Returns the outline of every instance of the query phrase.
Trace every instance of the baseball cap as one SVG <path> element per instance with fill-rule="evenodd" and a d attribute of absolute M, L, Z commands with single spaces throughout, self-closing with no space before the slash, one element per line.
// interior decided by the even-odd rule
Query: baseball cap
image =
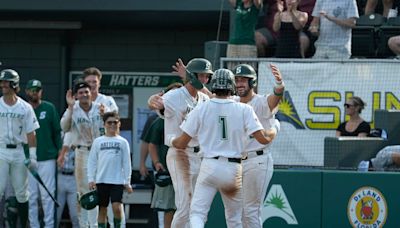
<path fill-rule="evenodd" d="M 30 80 L 27 82 L 26 89 L 40 89 L 42 88 L 42 84 L 39 80 L 35 79 L 31 79 L 33 80 Z"/>
<path fill-rule="evenodd" d="M 74 84 L 73 89 L 73 93 L 76 94 L 79 89 L 84 88 L 89 88 L 89 89 L 91 88 L 89 84 L 86 82 L 82 80 L 79 80 Z"/>

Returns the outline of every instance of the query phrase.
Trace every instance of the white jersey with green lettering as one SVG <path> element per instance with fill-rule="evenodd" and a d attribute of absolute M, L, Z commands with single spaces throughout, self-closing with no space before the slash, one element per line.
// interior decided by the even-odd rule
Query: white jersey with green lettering
<path fill-rule="evenodd" d="M 200 146 L 203 153 L 203 157 L 208 158 L 219 156 L 230 158 L 241 158 L 245 148 L 246 137 L 263 128 L 251 106 L 237 102 L 231 99 L 222 99 L 214 98 L 209 101 L 195 108 L 188 116 L 185 122 L 182 123 L 181 128 L 184 132 L 193 137 L 197 136 L 199 141 Z"/>
<path fill-rule="evenodd" d="M 171 137 L 176 137 L 182 134 L 182 130 L 179 127 L 186 117 L 188 113 L 192 111 L 196 106 L 210 99 L 206 94 L 201 92 L 197 92 L 197 99 L 190 95 L 189 91 L 184 87 L 182 87 L 177 89 L 171 90 L 165 94 L 164 94 L 162 98 L 164 103 L 165 111 L 164 110 L 165 124 L 164 130 L 165 134 L 165 144 L 171 148 L 170 141 Z M 193 147 L 198 146 L 198 142 L 196 138 L 193 138 L 189 143 L 188 147 Z"/>
<path fill-rule="evenodd" d="M 102 118 L 100 114 L 100 104 L 92 102 L 91 108 L 89 112 L 85 112 L 79 105 L 79 102 L 77 102 L 74 104 L 70 129 L 67 128 L 66 120 L 70 114 L 68 108 L 65 112 L 61 120 L 61 126 L 64 131 L 71 131 L 73 140 L 72 144 L 74 145 L 89 146 L 93 143 L 94 139 L 104 134 L 104 129 L 103 122 Z M 109 111 L 107 107 L 105 107 L 105 112 Z"/>
<path fill-rule="evenodd" d="M 6 145 L 7 144 L 14 144 L 14 145 L 27 143 L 27 134 L 39 128 L 39 124 L 33 109 L 31 105 L 19 97 L 17 97 L 17 101 L 14 105 L 10 106 L 4 102 L 4 97 L 0 97 L 0 102 L 0 144 Z"/>

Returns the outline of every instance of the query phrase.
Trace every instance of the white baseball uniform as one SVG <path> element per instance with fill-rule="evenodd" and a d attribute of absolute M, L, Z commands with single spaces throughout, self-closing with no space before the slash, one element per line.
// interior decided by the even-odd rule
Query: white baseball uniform
<path fill-rule="evenodd" d="M 252 108 L 248 105 L 236 102 L 230 99 L 220 99 L 214 98 L 209 101 L 197 107 L 189 114 L 187 119 L 181 126 L 182 130 L 190 136 L 193 137 L 197 136 L 200 144 L 203 155 L 203 160 L 201 164 L 199 176 L 196 184 L 190 209 L 190 223 L 192 228 L 203 227 L 207 219 L 207 215 L 214 197 L 218 190 L 221 194 L 225 209 L 225 215 L 228 227 L 241 227 L 242 223 L 242 169 L 241 160 L 246 142 L 246 137 L 263 128 Z"/>
<path fill-rule="evenodd" d="M 73 139 L 72 144 L 76 146 L 75 153 L 75 174 L 78 192 L 82 194 L 89 192 L 89 189 L 87 175 L 87 162 L 91 146 L 95 138 L 101 136 L 104 132 L 104 127 L 102 118 L 100 114 L 100 104 L 92 102 L 90 112 L 86 112 L 79 106 L 79 102 L 75 102 L 72 113 L 68 108 L 65 112 L 61 120 L 61 127 L 65 133 L 66 132 L 70 131 Z M 79 214 L 80 218 L 79 220 L 81 228 L 90 226 L 91 227 L 97 227 L 97 221 L 98 207 L 89 211 L 79 207 L 80 211 Z M 108 112 L 108 107 L 105 107 L 105 112 Z"/>
<path fill-rule="evenodd" d="M 188 147 L 185 152 L 179 152 L 171 145 L 170 141 L 171 137 L 175 137 L 181 135 L 182 131 L 179 126 L 186 117 L 189 112 L 193 110 L 195 106 L 209 100 L 208 96 L 201 92 L 197 92 L 197 98 L 192 97 L 185 86 L 171 91 L 170 91 L 163 95 L 165 123 L 164 131 L 165 135 L 165 144 L 170 147 L 167 153 L 167 166 L 171 176 L 175 192 L 175 204 L 177 209 L 174 215 L 171 227 L 187 228 L 190 226 L 189 221 L 189 214 L 190 204 L 194 188 L 199 171 L 201 159 L 198 149 L 198 142 L 196 138 L 192 139 L 189 143 Z"/>
<path fill-rule="evenodd" d="M 66 203 L 68 204 L 69 214 L 72 225 L 73 228 L 79 228 L 79 221 L 78 217 L 77 208 L 78 203 L 76 194 L 77 190 L 76 181 L 74 173 L 75 167 L 75 151 L 71 149 L 65 154 L 64 163 L 63 167 L 58 170 L 58 176 L 57 183 L 58 181 L 57 194 L 57 200 L 60 206 L 57 210 L 57 227 L 59 227 L 62 216 L 63 211 Z M 63 142 L 63 146 L 71 147 L 72 143 L 71 132 L 67 132 L 64 136 Z"/>
<path fill-rule="evenodd" d="M 106 95 L 99 93 L 98 94 L 95 100 L 93 101 L 96 103 L 102 104 L 107 107 L 108 107 L 109 111 L 114 111 L 118 112 L 118 107 L 113 97 L 111 96 Z"/>
<path fill-rule="evenodd" d="M 101 104 L 105 105 L 104 106 L 108 107 L 109 111 L 114 111 L 118 112 L 120 110 L 119 109 L 113 97 L 99 93 L 98 94 L 94 102 Z M 107 213 L 108 223 L 110 224 L 110 228 L 112 228 L 114 227 L 114 223 L 113 219 L 114 217 L 112 207 L 112 205 L 111 202 L 107 208 Z M 123 205 L 121 205 L 121 226 L 122 228 L 126 227 L 126 223 L 124 210 L 123 209 Z"/>
<path fill-rule="evenodd" d="M 10 180 L 15 192 L 18 202 L 23 203 L 27 202 L 29 197 L 28 190 L 28 171 L 24 165 L 24 161 L 26 158 L 24 153 L 23 144 L 27 144 L 27 134 L 32 132 L 39 128 L 39 124 L 37 120 L 32 106 L 17 96 L 17 101 L 14 105 L 10 106 L 4 102 L 4 98 L 2 96 L 0 99 L 0 156 L 0 199 L 3 195 L 6 187 L 8 176 L 10 176 Z"/>
<path fill-rule="evenodd" d="M 253 138 L 249 137 L 245 150 L 243 164 L 243 216 L 242 220 L 244 228 L 260 228 L 264 225 L 261 220 L 261 212 L 263 203 L 268 185 L 272 177 L 273 171 L 273 160 L 271 154 L 268 149 L 271 144 L 263 145 Z M 271 129 L 271 121 L 275 119 L 275 115 L 278 110 L 278 108 L 271 111 L 267 100 L 269 95 L 263 95 L 255 94 L 254 97 L 246 104 L 252 106 L 258 118 L 264 129 Z M 241 97 L 234 97 L 235 100 L 239 101 Z"/>

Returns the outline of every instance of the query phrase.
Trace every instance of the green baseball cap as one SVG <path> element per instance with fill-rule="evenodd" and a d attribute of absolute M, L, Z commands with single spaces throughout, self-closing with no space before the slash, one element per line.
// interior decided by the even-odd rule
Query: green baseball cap
<path fill-rule="evenodd" d="M 26 89 L 40 89 L 42 88 L 42 84 L 39 80 L 35 79 L 31 79 L 33 80 L 30 80 L 27 82 Z"/>

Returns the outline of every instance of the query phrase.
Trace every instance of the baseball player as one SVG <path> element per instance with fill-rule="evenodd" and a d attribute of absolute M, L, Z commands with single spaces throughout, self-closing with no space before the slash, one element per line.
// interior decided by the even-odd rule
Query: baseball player
<path fill-rule="evenodd" d="M 268 148 L 270 144 L 264 145 L 259 143 L 253 138 L 248 138 L 242 163 L 243 167 L 243 201 L 244 205 L 243 212 L 243 227 L 250 228 L 261 228 L 263 225 L 261 218 L 261 211 L 267 188 L 273 173 L 273 161 Z M 256 84 L 257 76 L 253 67 L 247 64 L 241 64 L 234 67 L 233 72 L 235 76 L 236 88 L 236 93 L 238 96 L 233 99 L 252 106 L 264 129 L 270 129 L 272 128 L 279 129 L 279 123 L 274 116 L 278 110 L 278 105 L 284 91 L 284 85 L 280 71 L 276 66 L 271 65 L 271 71 L 275 78 L 274 94 L 262 95 L 256 94 L 254 90 Z"/>
<path fill-rule="evenodd" d="M 91 89 L 92 101 L 103 105 L 108 108 L 109 111 L 114 111 L 118 112 L 118 107 L 113 97 L 112 96 L 108 96 L 100 93 L 99 90 L 101 84 L 102 74 L 100 70 L 98 68 L 94 67 L 89 67 L 83 71 L 83 79 L 90 85 Z M 110 203 L 107 209 L 107 215 L 109 218 L 110 228 L 114 228 L 113 219 L 113 211 L 111 205 Z M 125 216 L 124 213 L 123 206 L 121 203 L 122 215 L 122 227 L 126 226 Z"/>
<path fill-rule="evenodd" d="M 165 145 L 170 147 L 167 154 L 167 166 L 171 176 L 175 192 L 175 202 L 177 209 L 174 215 L 171 227 L 189 227 L 189 213 L 191 198 L 196 180 L 198 175 L 200 164 L 199 145 L 197 139 L 193 138 L 186 149 L 186 151 L 178 150 L 172 147 L 170 139 L 181 134 L 182 130 L 179 127 L 186 116 L 195 106 L 209 100 L 208 96 L 200 91 L 208 81 L 212 72 L 211 64 L 208 60 L 201 58 L 194 58 L 187 64 L 188 76 L 185 85 L 178 89 L 172 90 L 163 95 L 158 101 L 164 109 L 165 124 L 164 128 L 165 140 Z M 149 104 L 150 109 L 157 109 L 157 106 Z M 179 59 L 177 65 L 182 64 Z"/>
<path fill-rule="evenodd" d="M 39 128 L 39 124 L 34 113 L 32 106 L 16 95 L 20 91 L 19 82 L 20 77 L 17 72 L 11 69 L 5 69 L 0 72 L 0 85 L 3 96 L 0 99 L 0 120 L 1 124 L 0 137 L 0 199 L 3 195 L 6 187 L 8 177 L 10 177 L 11 184 L 15 191 L 15 195 L 17 200 L 19 214 L 22 219 L 21 223 L 22 227 L 26 227 L 28 215 L 28 200 L 29 196 L 28 189 L 28 171 L 24 164 L 25 156 L 23 144 L 29 144 L 29 157 L 31 169 L 37 166 L 36 141 L 35 130 Z"/>
<path fill-rule="evenodd" d="M 27 100 L 32 107 L 39 122 L 40 128 L 36 130 L 37 146 L 38 173 L 46 186 L 51 193 L 54 194 L 56 190 L 56 159 L 61 148 L 61 138 L 60 117 L 54 105 L 47 101 L 42 100 L 42 85 L 40 81 L 35 79 L 28 81 L 25 91 Z M 54 228 L 54 218 L 55 204 L 49 195 L 45 190 L 32 175 L 29 175 L 29 190 L 30 194 L 29 207 L 29 221 L 31 227 L 40 227 L 38 212 L 39 212 L 38 201 L 40 196 L 41 203 L 44 215 L 43 220 L 45 228 Z"/>
<path fill-rule="evenodd" d="M 58 174 L 57 201 L 59 202 L 60 206 L 57 211 L 57 227 L 60 227 L 60 223 L 62 216 L 63 211 L 66 203 L 68 204 L 69 214 L 72 225 L 73 228 L 79 228 L 79 222 L 78 218 L 77 207 L 78 203 L 76 194 L 77 190 L 76 181 L 74 173 L 75 167 L 75 147 L 71 148 L 72 140 L 71 136 L 71 132 L 67 132 L 64 136 L 62 148 L 58 158 L 57 162 L 59 166 Z"/>
<path fill-rule="evenodd" d="M 128 141 L 119 135 L 120 126 L 121 126 L 119 115 L 115 112 L 108 112 L 103 115 L 103 119 L 106 132 L 104 136 L 99 137 L 94 140 L 88 159 L 88 171 L 89 189 L 97 189 L 99 201 L 99 213 L 98 222 L 99 228 L 107 228 L 107 223 L 106 219 L 107 213 L 107 207 L 111 199 L 114 217 L 114 224 L 116 228 L 121 228 L 121 216 L 122 212 L 121 208 L 123 191 L 125 188 L 129 194 L 133 191 L 130 182 L 132 170 L 131 170 L 130 147 Z"/>
<path fill-rule="evenodd" d="M 87 174 L 87 161 L 89 153 L 93 140 L 101 135 L 104 130 L 103 121 L 100 113 L 108 111 L 107 107 L 91 101 L 91 96 L 90 85 L 83 81 L 79 81 L 74 84 L 73 91 L 68 90 L 66 94 L 66 99 L 68 106 L 61 119 L 61 127 L 64 132 L 72 131 L 71 132 L 73 139 L 72 145 L 76 146 L 75 153 L 75 174 L 77 185 L 78 193 L 82 195 L 89 192 Z M 90 210 L 80 208 L 79 217 L 80 227 L 97 227 L 97 216 L 98 212 L 97 208 Z M 75 102 L 75 97 L 77 98 L 77 102 Z"/>
<path fill-rule="evenodd" d="M 242 207 L 242 169 L 241 160 L 246 141 L 246 136 L 252 135 L 259 143 L 266 144 L 271 142 L 275 133 L 274 129 L 268 132 L 264 130 L 252 108 L 248 105 L 234 101 L 228 98 L 235 92 L 235 81 L 233 73 L 229 70 L 225 69 L 218 69 L 212 77 L 211 84 L 212 92 L 216 94 L 216 97 L 207 102 L 200 105 L 191 112 L 181 126 L 183 133 L 175 139 L 170 137 L 172 144 L 175 148 L 182 149 L 186 148 L 188 144 L 193 137 L 197 136 L 203 153 L 203 158 L 190 209 L 190 224 L 192 228 L 203 227 L 207 219 L 207 215 L 216 192 L 219 191 L 222 197 L 225 209 L 225 215 L 228 227 L 241 227 Z"/>

